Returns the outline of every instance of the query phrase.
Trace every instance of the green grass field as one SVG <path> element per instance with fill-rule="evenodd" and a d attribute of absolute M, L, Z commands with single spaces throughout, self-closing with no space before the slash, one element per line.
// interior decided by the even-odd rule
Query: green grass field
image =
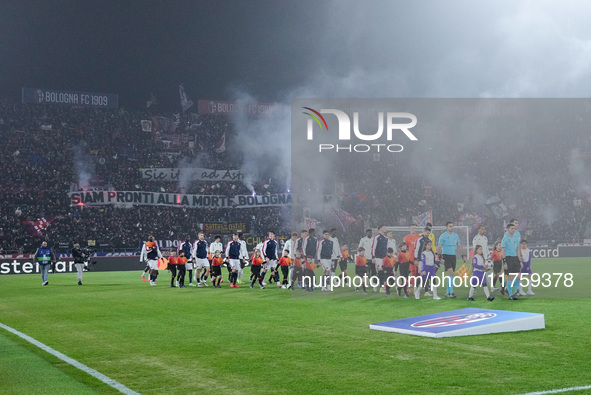
<path fill-rule="evenodd" d="M 591 385 L 591 351 L 589 347 L 591 302 L 590 298 L 552 298 L 550 294 L 523 298 L 514 302 L 501 297 L 490 303 L 478 293 L 476 302 L 466 302 L 464 290 L 458 290 L 458 299 L 408 299 L 371 293 L 365 297 L 348 290 L 337 292 L 343 297 L 327 298 L 325 293 L 315 292 L 313 297 L 290 297 L 290 292 L 272 287 L 263 290 L 250 288 L 230 289 L 226 281 L 223 289 L 201 288 L 173 289 L 168 287 L 169 273 L 161 274 L 157 288 L 142 282 L 139 272 L 91 272 L 85 274 L 83 286 L 77 286 L 75 273 L 50 275 L 50 285 L 42 288 L 40 275 L 0 276 L 0 322 L 28 335 L 143 394 L 174 393 L 291 393 L 312 394 L 397 393 L 512 394 L 568 387 Z M 49 393 L 53 394 L 114 393 L 113 389 L 0 328 L 0 394 Z M 435 339 L 369 330 L 369 324 L 394 319 L 464 308 L 475 307 L 545 313 L 546 329 L 527 332 Z M 539 271 L 574 270 L 576 284 L 591 284 L 591 261 L 582 258 L 536 260 L 535 269 Z"/>

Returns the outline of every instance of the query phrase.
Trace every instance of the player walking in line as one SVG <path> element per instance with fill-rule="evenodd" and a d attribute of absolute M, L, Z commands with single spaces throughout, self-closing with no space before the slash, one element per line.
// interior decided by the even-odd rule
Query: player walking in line
<path fill-rule="evenodd" d="M 278 244 L 275 239 L 275 235 L 274 231 L 268 231 L 268 237 L 263 243 L 262 250 L 262 254 L 264 261 L 263 272 L 262 276 L 263 280 L 268 270 L 271 269 L 271 273 L 270 282 L 271 282 L 273 278 L 277 286 L 280 286 L 278 272 L 277 274 L 278 250 Z"/>
<path fill-rule="evenodd" d="M 289 256 L 292 260 L 295 256 L 296 248 L 296 243 L 298 239 L 298 235 L 299 236 L 297 232 L 292 232 L 291 235 L 290 239 L 288 239 L 285 243 L 283 247 L 283 250 L 288 250 L 289 252 Z"/>
<path fill-rule="evenodd" d="M 485 263 L 485 258 L 483 254 L 483 247 L 477 244 L 474 248 L 474 255 L 472 259 L 472 263 L 471 267 L 472 275 L 470 279 L 470 288 L 469 295 L 467 299 L 469 301 L 475 301 L 474 297 L 474 293 L 477 286 L 481 286 L 486 296 L 488 301 L 492 301 L 495 299 L 490 295 L 487 283 Z"/>
<path fill-rule="evenodd" d="M 263 279 L 261 275 L 261 268 L 263 263 L 263 259 L 261 255 L 261 250 L 255 250 L 252 260 L 251 273 L 252 271 L 250 288 L 253 289 L 256 281 L 258 280 L 260 285 L 260 289 L 264 289 L 263 283 Z"/>
<path fill-rule="evenodd" d="M 295 258 L 296 248 L 296 244 L 298 237 L 298 233 L 296 232 L 292 232 L 291 234 L 291 238 L 286 241 L 284 245 L 283 249 L 289 251 L 289 257 L 293 263 Z M 288 287 L 290 287 L 293 283 L 293 269 L 290 265 L 288 277 Z"/>
<path fill-rule="evenodd" d="M 239 241 L 241 244 L 241 251 L 240 262 L 241 260 L 240 268 L 238 272 L 238 284 L 242 284 L 243 269 L 244 269 L 248 260 L 248 252 L 246 242 L 243 238 L 243 234 L 239 232 L 238 237 L 239 235 Z"/>
<path fill-rule="evenodd" d="M 143 245 L 142 250 L 140 257 L 140 262 L 147 262 L 150 267 L 150 280 L 149 282 L 151 286 L 156 286 L 156 282 L 158 275 L 158 259 L 163 257 L 161 252 L 159 248 L 155 242 L 153 236 L 149 236 L 145 244 Z"/>
<path fill-rule="evenodd" d="M 418 240 L 420 236 L 416 232 L 416 225 L 413 224 L 409 226 L 409 234 L 402 239 L 406 243 L 410 257 L 409 268 L 411 278 L 410 283 L 407 287 L 410 286 L 416 287 L 414 282 L 414 278 L 418 277 L 419 273 L 418 269 L 419 267 L 419 258 L 415 258 L 416 245 Z"/>
<path fill-rule="evenodd" d="M 431 240 L 427 237 L 427 241 L 423 244 L 421 248 L 422 250 L 420 255 L 421 257 L 421 274 L 422 286 L 416 287 L 415 290 L 415 299 L 420 299 L 420 293 L 423 288 L 427 284 L 431 282 L 431 278 L 435 276 L 436 272 L 436 266 L 438 266 L 439 262 L 436 262 L 436 256 L 432 250 L 432 244 Z M 433 286 L 432 289 L 432 295 L 434 300 L 438 300 L 442 298 L 440 298 L 437 293 L 437 287 Z M 426 291 L 425 296 L 431 296 L 431 294 Z"/>
<path fill-rule="evenodd" d="M 446 231 L 439 238 L 437 249 L 437 251 L 440 255 L 442 264 L 443 263 L 448 276 L 447 281 L 446 297 L 451 298 L 455 298 L 456 296 L 454 292 L 453 279 L 456 268 L 456 250 L 459 248 L 464 264 L 466 261 L 466 256 L 463 250 L 460 239 L 457 233 L 452 230 L 454 226 L 453 222 L 446 222 Z"/>
<path fill-rule="evenodd" d="M 237 275 L 240 264 L 241 244 L 238 239 L 238 233 L 234 232 L 232 237 L 234 238 L 227 243 L 225 253 L 228 264 L 231 269 L 230 280 L 230 288 L 238 288 L 237 281 Z"/>
<path fill-rule="evenodd" d="M 338 238 L 337 228 L 331 228 L 330 230 L 331 236 L 330 234 L 330 239 L 333 243 L 333 253 L 331 258 L 332 260 L 331 273 L 329 274 L 333 277 L 336 276 L 336 269 L 339 262 L 342 258 L 341 249 L 340 244 Z"/>
<path fill-rule="evenodd" d="M 532 273 L 531 266 L 532 253 L 527 244 L 527 240 L 521 240 L 520 243 L 522 263 L 521 272 L 521 278 L 526 277 L 528 278 L 528 290 L 526 294 L 520 282 L 519 291 L 520 296 L 532 295 L 532 296 L 536 294 L 532 290 L 532 284 L 531 277 Z"/>
<path fill-rule="evenodd" d="M 507 226 L 507 231 L 501 242 L 503 260 L 505 273 L 508 273 L 507 290 L 510 300 L 517 300 L 516 295 L 519 288 L 519 280 L 517 276 L 520 272 L 523 266 L 519 246 L 520 238 L 516 233 L 516 228 L 515 224 L 511 223 Z"/>
<path fill-rule="evenodd" d="M 308 234 L 303 240 L 302 248 L 303 252 L 303 256 L 305 261 L 305 269 L 312 270 L 312 277 L 309 279 L 313 281 L 315 275 L 313 272 L 317 267 L 315 260 L 317 255 L 318 246 L 319 242 L 316 237 L 315 228 L 309 229 Z M 311 286 L 310 291 L 314 289 L 314 285 L 312 281 Z M 307 273 L 310 274 L 309 270 Z"/>
<path fill-rule="evenodd" d="M 306 230 L 301 230 L 300 235 L 300 237 L 296 240 L 295 245 L 296 243 L 296 251 L 300 251 L 303 257 L 305 256 L 305 252 L 303 248 L 303 244 L 305 240 L 308 235 L 308 231 Z"/>
<path fill-rule="evenodd" d="M 318 241 L 316 237 L 315 229 L 311 228 L 308 232 L 308 234 L 303 240 L 302 248 L 303 254 L 306 258 L 311 256 L 314 260 L 317 254 L 318 245 Z"/>
<path fill-rule="evenodd" d="M 317 252 L 316 258 L 320 263 L 323 269 L 323 283 L 322 291 L 332 291 L 331 282 L 332 259 L 334 247 L 333 242 L 330 238 L 330 232 L 327 230 L 323 230 L 323 239 L 319 242 Z"/>
<path fill-rule="evenodd" d="M 379 286 L 373 288 L 374 292 L 378 292 L 378 288 L 384 283 L 384 273 L 382 267 L 383 263 L 383 259 L 387 256 L 387 248 L 388 240 L 385 235 L 386 231 L 386 226 L 381 224 L 378 228 L 378 233 L 372 238 L 371 257 L 372 263 L 374 264 L 376 269 L 379 281 Z"/>
<path fill-rule="evenodd" d="M 395 267 L 395 271 L 399 269 L 399 276 L 403 278 L 402 286 L 397 286 L 397 292 L 398 296 L 401 296 L 401 292 L 404 288 L 404 298 L 409 298 L 408 291 L 408 285 L 409 279 L 408 279 L 410 272 L 409 266 L 410 266 L 411 257 L 407 244 L 404 242 L 399 245 L 400 251 L 397 256 L 397 262 Z"/>
<path fill-rule="evenodd" d="M 208 286 L 207 282 L 207 278 L 209 274 L 210 270 L 210 266 L 208 258 L 208 243 L 204 237 L 204 232 L 200 231 L 198 234 L 198 240 L 194 242 L 192 253 L 194 257 L 196 264 L 196 281 L 198 287 Z M 202 269 L 205 269 L 205 275 L 202 282 L 201 274 Z"/>
<path fill-rule="evenodd" d="M 220 282 L 222 281 L 221 267 L 224 261 L 221 255 L 221 250 L 216 250 L 212 259 L 211 274 L 213 284 L 213 288 L 221 288 Z"/>
<path fill-rule="evenodd" d="M 502 259 L 501 242 L 497 241 L 494 245 L 491 255 L 491 259 L 493 262 L 493 271 L 494 275 L 492 288 L 490 292 L 495 292 L 500 289 L 503 296 L 505 292 L 504 282 L 502 278 L 501 281 L 500 287 L 496 288 L 495 289 L 497 281 L 501 278 L 502 264 Z"/>
<path fill-rule="evenodd" d="M 367 274 L 367 259 L 365 256 L 365 247 L 359 247 L 357 256 L 356 261 L 355 272 L 355 276 L 362 279 L 361 283 L 364 295 L 368 295 L 368 292 L 366 290 L 366 285 L 365 281 Z M 355 286 L 355 291 L 359 293 L 359 288 Z"/>
<path fill-rule="evenodd" d="M 190 242 L 189 236 L 187 236 L 184 242 L 179 244 L 178 250 L 179 256 L 182 250 L 186 259 L 185 270 L 186 274 L 188 274 L 189 282 L 189 286 L 197 286 L 193 282 L 193 269 L 195 268 L 195 264 L 192 253 L 193 248 Z"/>
<path fill-rule="evenodd" d="M 424 251 L 424 247 L 427 243 L 431 241 L 430 235 L 431 235 L 431 227 L 425 227 L 423 233 L 421 233 L 417 239 L 415 247 L 414 257 L 414 261 L 419 263 L 418 267 L 419 271 L 422 271 L 422 252 Z"/>
<path fill-rule="evenodd" d="M 289 256 L 290 252 L 286 248 L 283 255 L 280 259 L 278 264 L 281 269 L 283 277 L 281 289 L 287 289 L 288 287 L 289 268 L 292 262 L 290 257 Z"/>

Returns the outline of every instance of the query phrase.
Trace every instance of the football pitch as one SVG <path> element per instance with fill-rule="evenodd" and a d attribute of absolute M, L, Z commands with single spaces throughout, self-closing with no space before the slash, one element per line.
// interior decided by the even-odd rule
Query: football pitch
<path fill-rule="evenodd" d="M 221 289 L 205 288 L 169 288 L 170 273 L 162 272 L 155 288 L 140 280 L 140 272 L 85 272 L 83 286 L 76 285 L 76 273 L 50 275 L 50 285 L 42 288 L 40 275 L 6 275 L 0 277 L 0 322 L 25 334 L 142 394 L 179 393 L 198 393 L 349 394 L 360 393 L 515 394 L 591 385 L 591 324 L 591 299 L 584 297 L 591 284 L 591 263 L 588 258 L 536 259 L 531 266 L 539 272 L 573 271 L 577 297 L 552 297 L 549 289 L 513 302 L 495 292 L 497 299 L 488 303 L 479 290 L 474 303 L 466 301 L 467 289 L 457 290 L 458 299 L 409 299 L 370 292 L 366 297 L 349 289 L 336 291 L 337 297 L 326 297 L 328 293 L 314 292 L 312 296 L 292 297 L 291 292 L 270 286 L 263 290 L 242 285 L 240 289 L 231 289 L 226 280 Z M 114 389 L 5 330 L 0 329 L 0 394 L 50 393 L 54 394 L 117 393 Z M 465 308 L 474 307 L 541 313 L 545 314 L 546 330 L 437 339 L 369 330 L 369 324 L 401 318 Z"/>

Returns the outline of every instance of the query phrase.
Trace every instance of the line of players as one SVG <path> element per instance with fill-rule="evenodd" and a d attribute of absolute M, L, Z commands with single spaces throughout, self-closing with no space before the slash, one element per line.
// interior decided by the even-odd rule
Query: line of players
<path fill-rule="evenodd" d="M 238 288 L 242 280 L 243 269 L 248 259 L 248 254 L 245 241 L 241 239 L 242 234 L 236 233 L 223 250 L 220 236 L 216 236 L 214 241 L 210 246 L 205 239 L 203 232 L 199 232 L 198 239 L 192 245 L 188 238 L 178 246 L 178 256 L 173 253 L 168 258 L 168 268 L 172 273 L 171 286 L 185 288 L 185 277 L 189 278 L 188 286 L 195 286 L 199 287 L 208 286 L 207 281 L 210 274 L 213 286 L 219 288 L 222 281 L 221 266 L 226 263 L 228 268 L 230 287 Z M 274 283 L 279 287 L 285 289 L 292 289 L 292 278 L 300 279 L 297 283 L 302 284 L 301 278 L 305 271 L 313 272 L 316 267 L 314 259 L 302 260 L 301 256 L 303 251 L 314 251 L 313 256 L 321 244 L 316 240 L 313 229 L 309 231 L 312 237 L 307 237 L 307 231 L 303 231 L 302 237 L 298 239 L 298 233 L 293 233 L 291 239 L 287 240 L 284 246 L 283 257 L 279 253 L 279 246 L 273 231 L 269 231 L 267 239 L 255 247 L 255 251 L 251 258 L 251 265 L 250 288 L 254 288 L 257 280 L 262 290 L 267 284 L 264 280 L 269 272 L 269 283 Z M 148 241 L 144 244 L 140 257 L 140 262 L 146 262 L 146 267 L 142 275 L 143 281 L 149 271 L 149 284 L 155 287 L 158 274 L 158 262 L 163 256 L 153 237 L 149 236 Z M 334 237 L 337 244 L 334 255 L 334 261 L 340 260 L 343 255 L 338 246 L 338 240 Z M 328 250 L 326 247 L 323 253 L 320 248 L 318 257 L 322 263 Z M 280 270 L 284 277 L 280 283 Z M 328 255 L 333 256 L 331 243 L 331 249 Z M 350 259 L 348 252 L 343 254 Z"/>
<path fill-rule="evenodd" d="M 189 281 L 188 286 L 198 287 L 209 286 L 207 282 L 209 275 L 214 288 L 220 288 L 223 281 L 221 269 L 223 263 L 227 263 L 229 274 L 230 287 L 237 288 L 241 280 L 245 262 L 248 258 L 246 243 L 238 233 L 234 233 L 232 240 L 228 242 L 224 250 L 220 236 L 216 236 L 213 243 L 209 244 L 204 236 L 204 232 L 199 232 L 197 240 L 192 244 L 187 236 L 184 242 L 179 244 L 178 251 L 172 250 L 168 260 L 167 268 L 172 274 L 170 286 L 175 287 L 186 288 L 185 279 L 188 274 Z M 149 282 L 151 286 L 155 286 L 159 271 L 159 265 L 158 260 L 164 257 L 155 242 L 153 236 L 149 236 L 141 251 L 140 261 L 148 263 L 142 275 L 143 281 L 149 271 Z M 221 251 L 225 251 L 225 260 L 221 256 Z"/>
<path fill-rule="evenodd" d="M 527 294 L 519 282 L 523 277 L 532 275 L 531 265 L 532 253 L 527 246 L 527 241 L 522 239 L 518 230 L 518 219 L 511 219 L 501 241 L 495 242 L 492 253 L 488 252 L 488 240 L 485 235 L 486 228 L 480 225 L 477 235 L 473 238 L 472 245 L 474 253 L 471 264 L 470 290 L 468 300 L 473 302 L 476 288 L 481 286 L 489 302 L 495 299 L 489 294 L 500 290 L 503 295 L 507 292 L 510 300 L 517 300 L 516 296 L 536 295 L 531 288 L 533 283 L 529 281 Z M 435 236 L 431 232 L 432 225 L 428 223 L 422 234 L 417 234 L 415 225 L 409 226 L 409 233 L 399 247 L 401 251 L 397 257 L 397 263 L 400 267 L 400 275 L 407 277 L 410 274 L 411 285 L 415 288 L 415 298 L 419 298 L 423 288 L 412 283 L 420 271 L 422 278 L 422 283 L 428 291 L 432 279 L 443 262 L 447 274 L 446 297 L 455 298 L 453 279 L 456 269 L 456 252 L 458 248 L 465 264 L 466 258 L 459 237 L 453 230 L 454 223 L 446 222 L 446 231 L 440 236 L 436 249 Z M 367 246 L 371 246 L 372 259 L 366 263 L 372 275 L 379 274 L 379 259 L 376 260 L 376 238 L 384 238 L 385 227 L 378 229 L 379 234 L 372 237 L 371 229 L 366 230 L 366 236 L 360 240 L 359 251 L 367 251 Z M 386 235 L 388 242 L 388 256 L 397 250 L 389 248 L 396 244 L 390 231 Z M 489 269 L 493 270 L 493 282 L 489 293 L 486 274 Z M 438 300 L 437 290 L 433 289 L 433 295 L 426 291 L 426 296 L 432 296 Z M 363 255 L 361 252 L 357 259 L 363 261 Z M 405 288 L 405 297 L 409 296 Z M 497 280 L 500 284 L 497 289 Z M 397 292 L 400 296 L 400 287 Z M 395 267 L 394 277 L 397 271 Z"/>
<path fill-rule="evenodd" d="M 425 295 L 440 299 L 431 280 L 443 263 L 448 276 L 446 298 L 456 298 L 453 289 L 453 278 L 456 268 L 456 249 L 459 249 L 465 264 L 466 258 L 459 237 L 453 230 L 454 224 L 449 221 L 435 249 L 435 237 L 431 232 L 431 224 L 427 224 L 423 233 L 417 234 L 415 225 L 411 225 L 403 243 L 396 245 L 392 232 L 386 232 L 386 226 L 380 226 L 374 237 L 370 228 L 360 241 L 355 266 L 355 277 L 377 277 L 380 285 L 372 287 L 376 293 L 380 287 L 389 296 L 390 291 L 388 278 L 402 277 L 408 280 L 405 286 L 397 286 L 397 293 L 408 298 L 410 287 L 414 288 L 415 298 L 419 299 L 421 291 L 425 289 Z M 346 244 L 339 245 L 336 228 L 323 231 L 323 238 L 318 240 L 313 229 L 294 232 L 284 246 L 283 256 L 279 259 L 278 244 L 274 232 L 270 231 L 266 240 L 256 246 L 251 262 L 250 288 L 258 281 L 261 289 L 268 284 L 264 282 L 266 273 L 270 273 L 269 282 L 285 289 L 293 289 L 295 284 L 306 291 L 314 291 L 314 270 L 320 265 L 323 271 L 322 291 L 332 291 L 330 277 L 336 276 L 337 265 L 341 270 L 340 277 L 347 278 L 347 265 L 353 261 Z M 213 286 L 218 288 L 223 281 L 221 271 L 222 263 L 227 263 L 230 287 L 239 287 L 248 254 L 245 242 L 237 232 L 223 250 L 220 236 L 216 236 L 214 242 L 209 245 L 201 231 L 193 245 L 188 238 L 178 247 L 178 256 L 170 255 L 169 268 L 172 274 L 171 287 L 185 287 L 185 275 L 188 270 L 189 286 L 208 286 L 207 279 L 211 273 Z M 502 242 L 496 242 L 490 255 L 484 226 L 480 227 L 478 233 L 473 240 L 472 276 L 470 280 L 482 288 L 489 301 L 494 300 L 487 287 L 487 260 L 493 260 L 494 278 L 491 291 L 507 292 L 511 300 L 516 300 L 516 295 L 526 295 L 519 283 L 519 277 L 510 273 L 526 273 L 531 275 L 531 252 L 517 230 L 518 223 L 515 218 L 509 224 Z M 163 257 L 151 236 L 143 247 L 141 260 L 147 260 L 150 271 L 150 284 L 154 286 L 158 272 L 157 259 Z M 505 267 L 506 287 L 494 288 L 501 277 L 501 267 Z M 468 299 L 472 301 L 476 287 L 471 287 Z M 365 295 L 367 285 L 365 281 L 360 285 Z M 283 282 L 279 281 L 279 269 L 283 275 Z M 422 282 L 414 284 L 420 273 Z M 527 294 L 533 295 L 530 282 Z M 364 256 L 368 251 L 371 260 Z M 225 259 L 220 255 L 225 251 Z"/>
<path fill-rule="evenodd" d="M 372 229 L 367 229 L 365 237 L 360 240 L 356 262 L 356 277 L 377 277 L 379 281 L 378 286 L 372 287 L 376 293 L 380 287 L 389 296 L 389 279 L 394 279 L 399 276 L 403 277 L 405 286 L 396 286 L 399 297 L 403 290 L 407 298 L 410 286 L 414 288 L 415 298 L 420 298 L 421 290 L 426 289 L 426 295 L 438 300 L 437 290 L 432 283 L 432 279 L 442 263 L 447 273 L 446 297 L 455 298 L 453 278 L 456 270 L 456 255 L 458 249 L 465 264 L 466 258 L 459 236 L 453 230 L 454 226 L 453 222 L 446 222 L 446 231 L 440 237 L 435 249 L 435 237 L 431 232 L 432 224 L 427 224 L 423 233 L 417 235 L 415 224 L 409 227 L 409 234 L 399 246 L 400 250 L 396 256 L 396 243 L 391 232 L 386 232 L 386 227 L 382 225 L 378 227 L 378 234 L 372 237 Z M 473 240 L 473 256 L 471 264 L 470 290 L 468 300 L 473 302 L 476 288 L 481 286 L 489 302 L 495 299 L 489 293 L 501 290 L 502 295 L 507 292 L 510 300 L 517 300 L 516 296 L 534 295 L 530 280 L 528 292 L 524 292 L 519 280 L 524 276 L 531 276 L 531 251 L 517 230 L 518 220 L 513 218 L 508 225 L 502 240 L 495 243 L 493 254 L 488 253 L 488 241 L 484 234 L 486 230 L 484 226 L 480 226 L 477 234 Z M 323 239 L 317 242 L 316 255 L 313 248 L 315 237 L 314 230 L 302 231 L 300 238 L 296 240 L 297 234 L 292 234 L 292 241 L 296 246 L 296 255 L 301 251 L 305 264 L 304 279 L 313 277 L 314 266 L 311 262 L 314 256 L 323 268 L 323 290 L 330 291 L 330 277 L 335 276 L 336 264 L 341 263 L 341 276 L 346 277 L 347 260 L 342 259 L 344 251 L 339 249 L 335 229 L 323 232 Z M 486 271 L 494 269 L 492 289 L 488 289 Z M 362 282 L 362 290 L 366 293 L 366 283 Z M 500 281 L 500 288 L 495 288 L 497 281 Z M 504 278 L 500 269 L 504 267 Z M 364 256 L 369 253 L 370 261 Z M 286 246 L 286 255 L 290 252 Z M 310 291 L 311 286 L 304 289 Z"/>

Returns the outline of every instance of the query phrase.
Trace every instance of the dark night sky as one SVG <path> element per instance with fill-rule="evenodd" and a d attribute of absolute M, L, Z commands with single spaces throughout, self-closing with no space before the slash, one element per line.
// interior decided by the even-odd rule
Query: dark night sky
<path fill-rule="evenodd" d="M 57 1 L 5 0 L 0 5 L 0 70 L 0 97 L 19 99 L 21 86 L 55 89 L 118 93 L 121 105 L 133 107 L 144 104 L 153 90 L 162 101 L 178 101 L 177 84 L 184 83 L 190 98 L 227 98 L 234 89 L 247 90 L 263 100 L 275 100 L 285 89 L 298 83 L 313 65 L 309 63 L 290 63 L 285 60 L 312 49 L 308 44 L 322 19 L 323 7 L 312 1 L 285 2 L 265 1 L 89 1 L 61 0 Z"/>
<path fill-rule="evenodd" d="M 484 1 L 460 0 L 439 1 L 435 0 L 318 0 L 165 0 L 1 0 L 0 5 L 0 97 L 20 100 L 21 87 L 117 93 L 122 107 L 143 107 L 152 90 L 158 95 L 161 106 L 178 108 L 178 83 L 184 83 L 190 99 L 230 99 L 245 92 L 259 101 L 286 101 L 292 97 L 589 97 L 591 84 L 591 25 L 587 20 L 591 7 L 589 1 L 513 0 Z"/>

